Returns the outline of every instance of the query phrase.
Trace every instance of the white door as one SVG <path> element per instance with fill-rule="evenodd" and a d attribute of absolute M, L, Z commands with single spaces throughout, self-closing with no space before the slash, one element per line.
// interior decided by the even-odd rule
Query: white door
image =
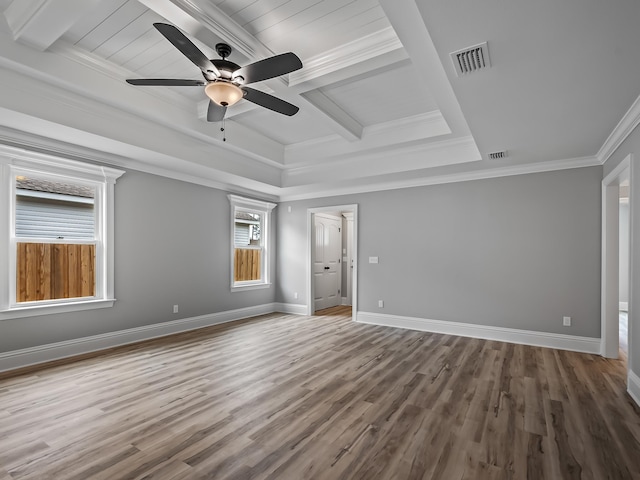
<path fill-rule="evenodd" d="M 342 222 L 340 218 L 322 214 L 314 214 L 314 221 L 314 294 L 314 311 L 339 305 L 341 304 L 341 265 L 340 261 L 342 245 L 341 226 Z"/>

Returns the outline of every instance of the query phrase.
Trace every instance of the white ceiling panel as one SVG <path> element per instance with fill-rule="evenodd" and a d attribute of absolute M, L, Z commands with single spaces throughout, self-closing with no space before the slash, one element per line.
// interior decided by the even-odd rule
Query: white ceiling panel
<path fill-rule="evenodd" d="M 148 9 L 135 19 L 105 41 L 92 52 L 103 58 L 109 58 L 125 48 L 149 31 L 154 30 L 153 23 L 162 20 L 159 16 Z"/>
<path fill-rule="evenodd" d="M 315 10 L 322 8 L 323 0 L 293 0 L 291 1 L 282 3 L 270 9 L 265 13 L 247 22 L 239 22 L 247 31 L 254 35 L 276 26 L 280 29 L 306 23 L 308 17 L 314 15 Z M 276 4 L 281 2 L 277 0 Z"/>
<path fill-rule="evenodd" d="M 229 0 L 216 3 L 218 7 L 275 53 L 293 51 L 303 59 L 311 57 L 354 40 L 365 34 L 375 32 L 390 25 L 377 0 L 252 0 Z"/>
<path fill-rule="evenodd" d="M 114 53 L 105 58 L 107 60 L 119 66 L 123 66 L 137 56 L 156 45 L 166 41 L 150 23 L 148 29 L 129 43 L 125 45 Z"/>
<path fill-rule="evenodd" d="M 360 78 L 347 80 L 321 89 L 321 91 L 339 105 L 363 126 L 369 126 L 437 110 L 438 106 L 431 95 L 423 86 L 414 68 L 410 62 L 406 61 L 374 74 L 369 74 Z"/>
<path fill-rule="evenodd" d="M 134 0 L 129 0 L 114 11 L 88 32 L 76 42 L 78 46 L 88 51 L 92 52 L 115 35 L 122 31 L 128 25 L 133 22 L 145 13 L 148 9 Z"/>
<path fill-rule="evenodd" d="M 284 116 L 260 107 L 257 107 L 232 118 L 234 121 L 269 137 L 284 145 L 288 145 L 328 136 L 332 134 L 332 130 L 321 124 L 317 124 L 308 112 L 302 109 L 293 117 Z M 230 139 L 233 135 L 232 126 L 227 133 Z M 309 125 L 314 125 L 313 129 L 309 129 Z"/>
<path fill-rule="evenodd" d="M 184 58 L 184 56 L 160 35 L 159 35 L 157 31 L 155 33 L 158 38 L 158 41 L 154 43 L 131 58 L 126 62 L 122 66 L 130 70 L 144 74 L 146 72 L 145 67 L 162 57 L 168 57 L 173 60 L 179 61 L 180 57 Z M 190 62 L 185 58 L 185 69 Z"/>
<path fill-rule="evenodd" d="M 235 2 L 233 5 L 233 10 L 236 10 L 229 16 L 235 21 L 242 25 L 244 27 L 254 21 L 268 14 L 274 10 L 280 8 L 285 4 L 290 2 L 287 0 L 278 0 L 262 1 L 261 0 L 246 2 L 248 1 Z"/>
<path fill-rule="evenodd" d="M 76 43 L 87 35 L 104 21 L 111 15 L 124 5 L 131 2 L 133 0 L 102 0 L 95 8 L 91 10 L 78 22 L 69 29 L 64 36 L 65 40 L 75 44 Z"/>
<path fill-rule="evenodd" d="M 296 53 L 303 58 L 309 58 L 354 41 L 362 37 L 382 30 L 390 25 L 381 8 L 377 2 L 337 2 L 336 9 L 326 13 L 322 13 L 311 21 L 294 23 L 292 18 L 288 25 L 278 25 L 255 35 L 275 52 L 286 51 L 295 48 Z"/>

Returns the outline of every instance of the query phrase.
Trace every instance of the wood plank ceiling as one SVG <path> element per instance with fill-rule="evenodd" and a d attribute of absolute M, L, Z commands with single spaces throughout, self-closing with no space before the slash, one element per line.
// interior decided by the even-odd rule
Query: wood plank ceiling
<path fill-rule="evenodd" d="M 293 50 L 303 61 L 317 57 L 363 38 L 391 29 L 389 22 L 377 0 L 354 0 L 346 2 L 339 0 L 219 0 L 212 3 L 271 52 L 275 54 Z M 199 71 L 152 27 L 152 23 L 169 21 L 137 0 L 105 0 L 76 23 L 63 35 L 63 40 L 127 71 L 133 76 L 156 78 L 199 78 Z M 438 109 L 428 90 L 420 87 L 410 62 L 406 61 L 398 68 L 382 68 L 363 75 L 341 79 L 338 83 L 325 85 L 320 91 L 363 127 L 411 116 Z M 234 120 L 282 144 L 289 145 L 329 136 L 334 132 L 315 117 L 314 112 L 307 110 L 292 120 L 245 105 L 240 114 L 251 108 L 252 113 L 238 116 Z M 193 101 L 206 100 L 202 89 L 189 87 L 167 87 Z M 394 95 L 384 95 L 388 86 L 401 81 L 416 95 L 405 96 L 398 90 L 393 91 Z M 212 45 L 208 45 L 195 38 L 194 43 L 211 58 L 218 58 Z M 235 51 L 230 59 L 244 65 L 252 60 Z M 273 91 L 264 85 L 256 85 L 268 92 Z M 233 117 L 237 112 L 229 111 L 228 118 Z"/>

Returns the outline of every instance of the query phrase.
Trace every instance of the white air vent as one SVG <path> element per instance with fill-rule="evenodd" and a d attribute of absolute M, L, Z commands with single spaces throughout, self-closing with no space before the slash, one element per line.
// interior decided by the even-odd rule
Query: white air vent
<path fill-rule="evenodd" d="M 501 151 L 493 152 L 488 154 L 488 158 L 493 160 L 496 159 L 500 159 L 505 158 L 508 156 L 508 152 L 505 150 L 506 151 Z"/>
<path fill-rule="evenodd" d="M 456 72 L 458 76 L 471 73 L 491 67 L 487 42 L 484 43 L 450 53 Z"/>

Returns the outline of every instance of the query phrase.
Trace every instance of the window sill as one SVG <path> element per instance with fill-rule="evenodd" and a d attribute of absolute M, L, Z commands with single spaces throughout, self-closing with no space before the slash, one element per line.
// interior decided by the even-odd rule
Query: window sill
<path fill-rule="evenodd" d="M 99 300 L 80 301 L 76 302 L 42 305 L 34 305 L 15 307 L 0 311 L 0 320 L 55 314 L 89 310 L 112 307 L 116 300 L 114 299 L 101 299 Z"/>
<path fill-rule="evenodd" d="M 269 288 L 271 287 L 271 283 L 261 283 L 257 284 L 253 283 L 255 284 L 237 285 L 239 284 L 233 285 L 231 287 L 231 292 L 244 291 L 260 289 Z"/>

